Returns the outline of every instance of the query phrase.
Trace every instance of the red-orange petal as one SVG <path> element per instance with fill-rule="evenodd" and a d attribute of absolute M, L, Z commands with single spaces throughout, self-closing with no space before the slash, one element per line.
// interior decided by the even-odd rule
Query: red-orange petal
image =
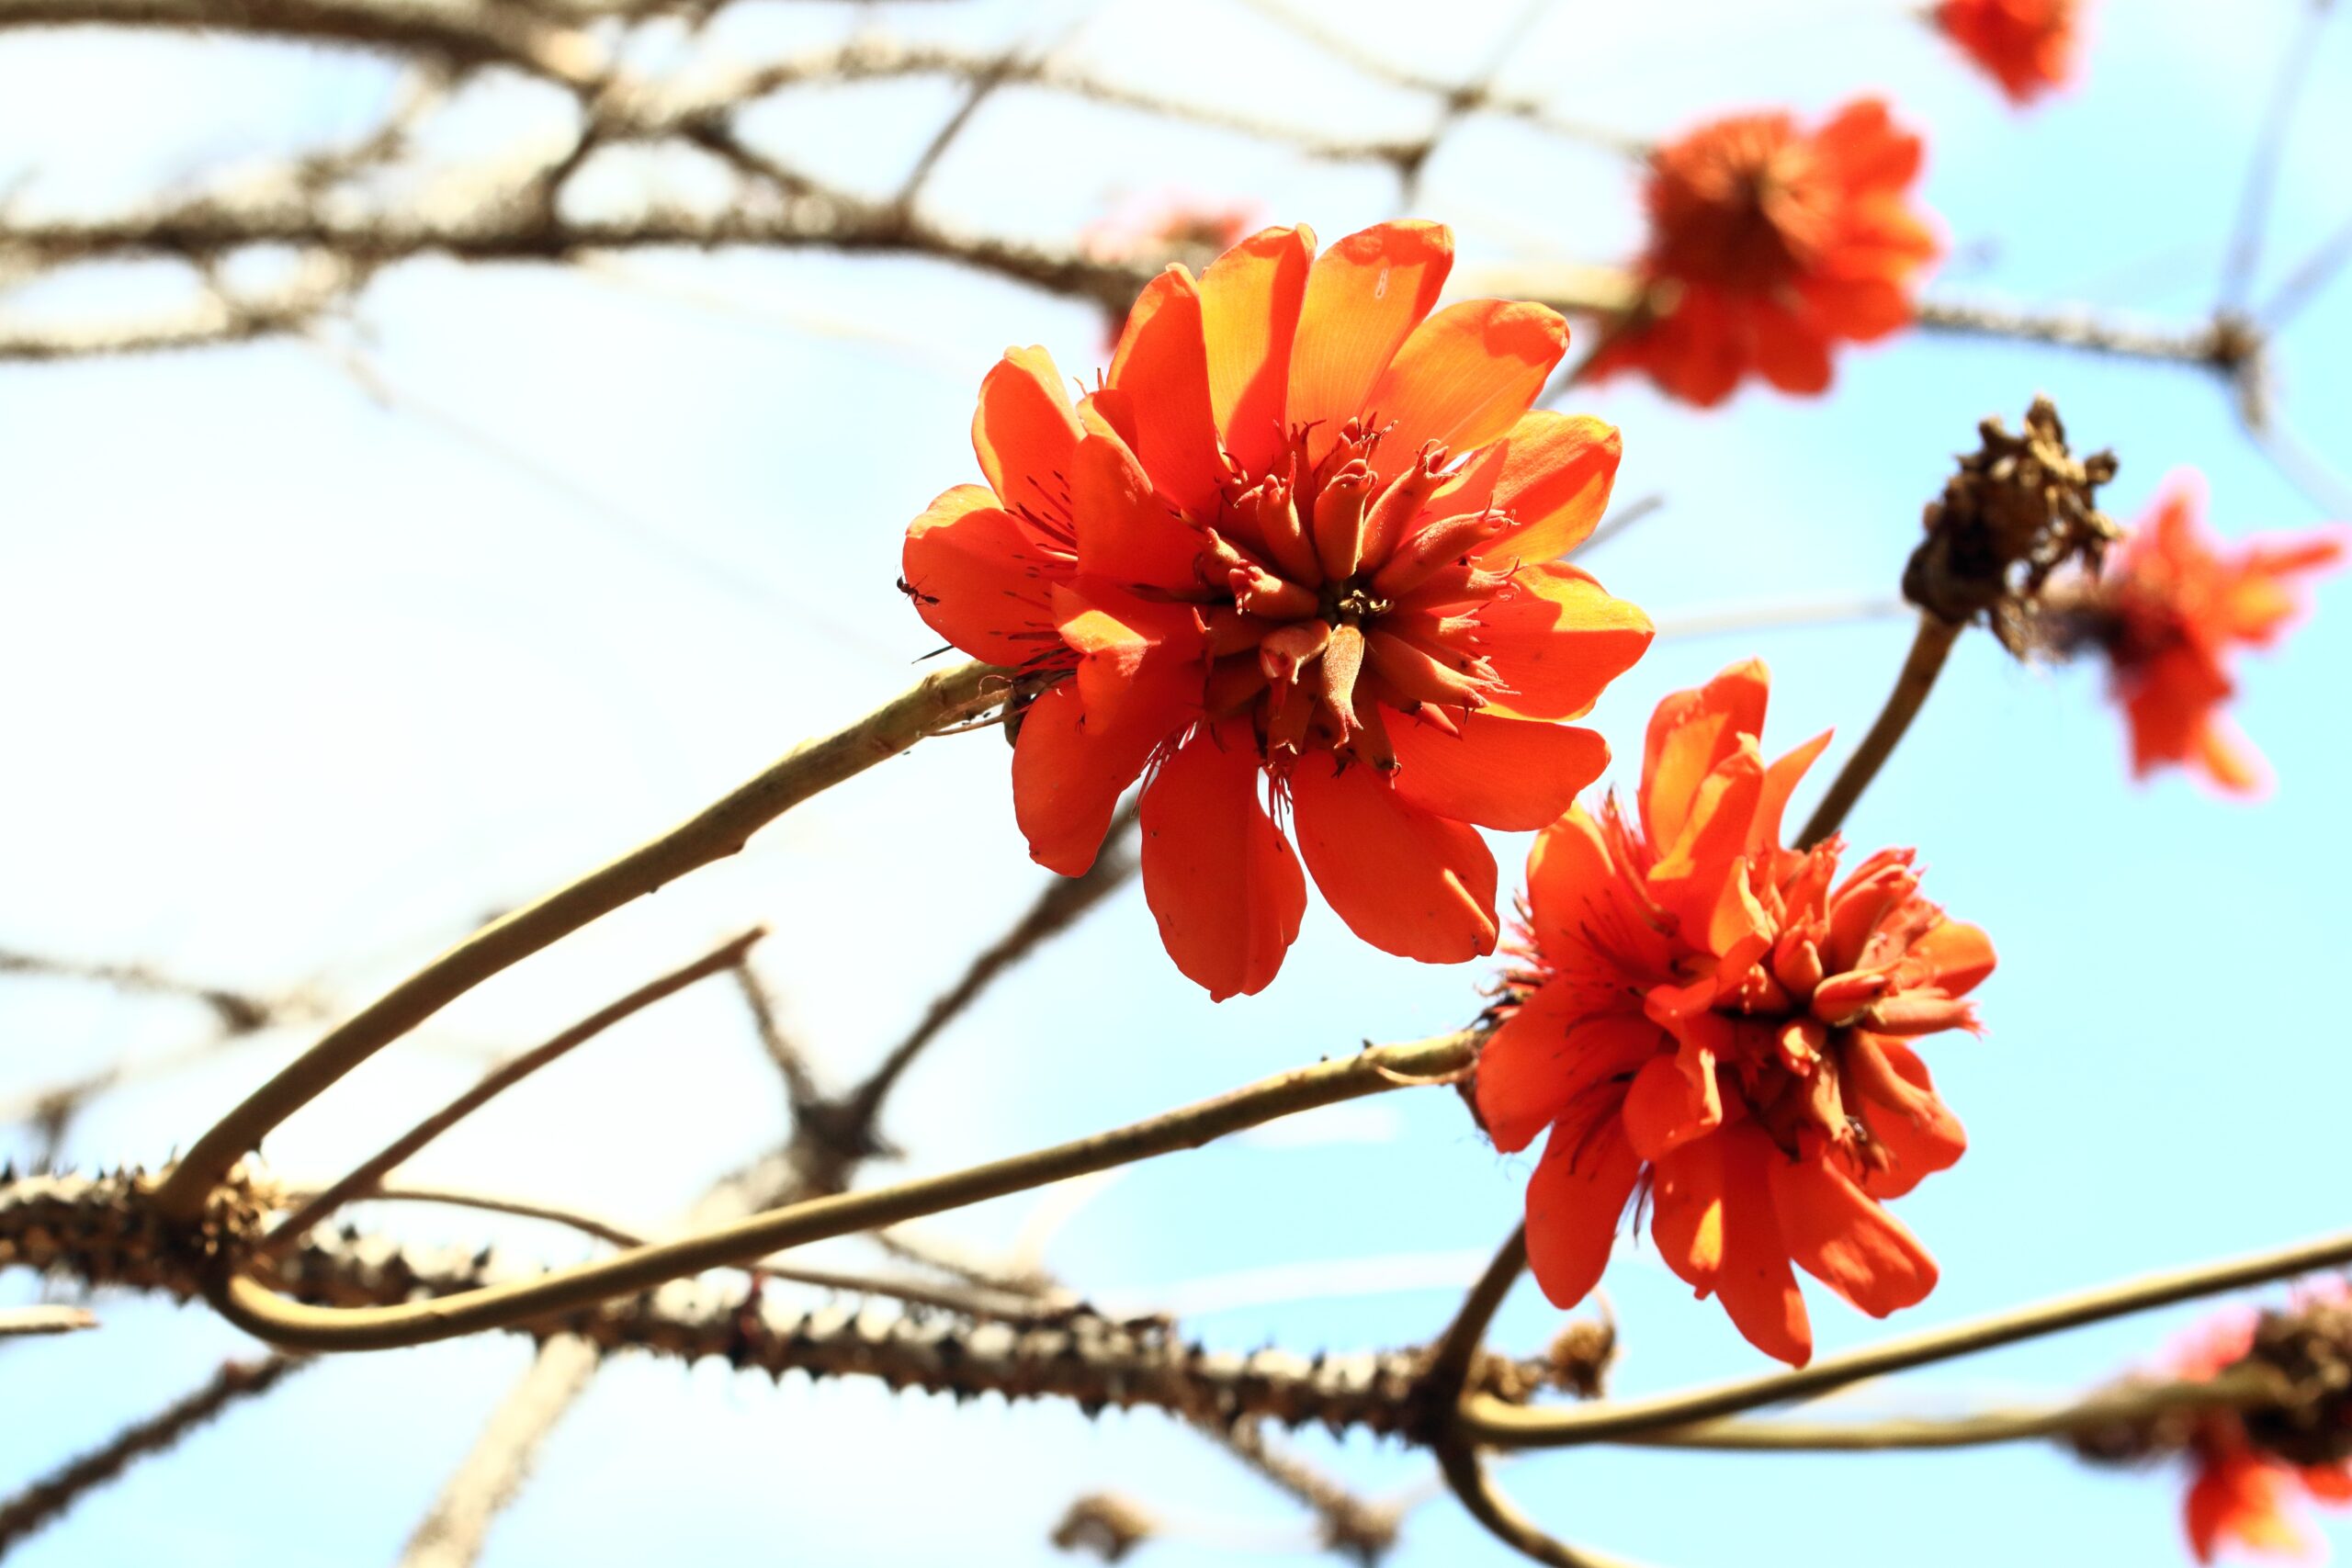
<path fill-rule="evenodd" d="M 1260 799 L 1261 767 L 1255 735 L 1246 722 L 1229 721 L 1214 728 L 1203 725 L 1162 764 L 1143 791 L 1140 814 L 1142 877 L 1146 896 L 1168 951 L 1181 971 L 1210 991 L 1213 1001 L 1259 992 L 1273 979 L 1297 933 L 1306 905 L 1306 885 L 1297 859 Z"/>
<path fill-rule="evenodd" d="M 1702 1298 L 1713 1291 L 1723 1263 L 1724 1204 L 1724 1135 L 1720 1134 L 1679 1145 L 1656 1161 L 1651 1202 L 1653 1238 L 1662 1260 Z"/>
<path fill-rule="evenodd" d="M 1526 414 L 1566 348 L 1566 321 L 1547 307 L 1529 302 L 1484 299 L 1456 303 L 1427 318 L 1406 339 L 1373 388 L 1365 409 L 1376 423 L 1390 427 L 1382 439 L 1379 467 L 1385 476 L 1401 472 L 1430 440 L 1460 453 L 1484 446 L 1511 432 Z"/>
<path fill-rule="evenodd" d="M 1617 428 L 1595 418 L 1539 410 L 1525 414 L 1503 439 L 1504 457 L 1491 492 L 1491 504 L 1512 514 L 1513 525 L 1488 542 L 1479 554 L 1480 563 L 1501 570 L 1515 561 L 1545 562 L 1563 557 L 1591 534 L 1606 509 L 1622 455 L 1622 439 Z"/>
<path fill-rule="evenodd" d="M 1950 997 L 1965 996 L 1993 973 L 1997 960 L 1988 936 L 1982 929 L 1972 924 L 1946 919 L 1910 943 L 1910 953 L 1927 959 L 1936 984 Z"/>
<path fill-rule="evenodd" d="M 1555 1129 L 1530 1181 L 1527 1198 L 1526 1244 L 1531 1270 L 1548 1299 L 1562 1309 L 1576 1306 L 1599 1282 L 1610 1257 L 1617 1226 L 1639 1173 L 1639 1164 L 1619 1126 L 1608 1122 L 1596 1128 L 1589 1138 L 1576 1138 Z"/>
<path fill-rule="evenodd" d="M 1758 1350 L 1799 1367 L 1810 1360 L 1812 1343 L 1808 1315 L 1792 1269 L 1790 1256 L 1770 1186 L 1769 1169 L 1785 1158 L 1753 1124 L 1743 1124 L 1721 1134 L 1725 1145 L 1723 1262 L 1715 1277 L 1715 1292 L 1738 1331 Z"/>
<path fill-rule="evenodd" d="M 1682 834 L 1688 813 L 1703 782 L 1719 763 L 1737 750 L 1740 734 L 1761 737 L 1769 695 L 1769 672 L 1761 660 L 1752 659 L 1729 666 L 1702 686 L 1676 692 L 1658 703 L 1646 729 L 1640 801 L 1642 828 L 1650 841 L 1664 850 Z"/>
<path fill-rule="evenodd" d="M 1313 263 L 1308 276 L 1291 360 L 1285 418 L 1290 425 L 1315 424 L 1309 446 L 1310 461 L 1329 449 L 1344 422 L 1363 412 L 1370 394 L 1399 347 L 1433 308 L 1453 261 L 1452 237 L 1445 226 L 1419 220 L 1398 220 L 1371 227 L 1338 241 Z"/>
<path fill-rule="evenodd" d="M 1216 517 L 1223 466 L 1212 405 L 1201 293 L 1186 269 L 1173 265 L 1146 286 L 1128 315 L 1107 376 L 1107 384 L 1126 395 L 1134 427 L 1135 454 L 1161 494 L 1204 521 Z"/>
<path fill-rule="evenodd" d="M 1857 1308 L 1877 1318 L 1918 1303 L 1931 1292 L 1939 1277 L 1936 1264 L 1913 1235 L 1828 1159 L 1818 1157 L 1775 1158 L 1770 1164 L 1772 1199 L 1790 1257 Z"/>
<path fill-rule="evenodd" d="M 1331 752 L 1303 758 L 1290 778 L 1299 844 L 1308 870 L 1331 908 L 1359 937 L 1385 952 L 1430 963 L 1459 963 L 1492 953 L 1498 933 L 1493 912 L 1498 873 L 1491 853 L 1474 829 L 1432 814 L 1406 801 L 1368 766 L 1339 767 Z"/>
<path fill-rule="evenodd" d="M 1659 1052 L 1664 1036 L 1638 1013 L 1591 1013 L 1568 985 L 1542 986 L 1507 1016 L 1481 1047 L 1475 1083 L 1475 1097 L 1479 1121 L 1499 1150 L 1518 1152 L 1574 1103 L 1600 1092 Z"/>
<path fill-rule="evenodd" d="M 1301 225 L 1295 229 L 1267 229 L 1228 250 L 1204 271 L 1199 288 L 1209 388 L 1214 417 L 1227 453 L 1250 475 L 1270 470 L 1285 440 L 1284 422 L 1293 348 L 1316 241 L 1312 230 Z"/>
<path fill-rule="evenodd" d="M 1678 838 L 1660 846 L 1660 857 L 1647 875 L 1647 888 L 1659 904 L 1679 917 L 1685 929 L 1695 933 L 1708 931 L 1734 863 L 1743 856 L 1761 791 L 1764 771 L 1752 737 L 1742 736 L 1740 748 L 1717 765 L 1702 784 Z"/>
<path fill-rule="evenodd" d="M 1934 1091 L 1930 1072 L 1914 1051 L 1898 1039 L 1859 1033 L 1846 1055 L 1848 1079 L 1862 1097 L 1861 1117 L 1871 1139 L 1888 1163 L 1866 1170 L 1861 1185 L 1866 1194 L 1884 1201 L 1905 1194 L 1929 1175 L 1952 1167 L 1966 1151 L 1966 1135 L 1962 1124 Z"/>
<path fill-rule="evenodd" d="M 944 492 L 910 525 L 902 552 L 902 575 L 923 621 L 963 652 L 996 664 L 1019 665 L 1053 646 L 1048 556 L 1032 528 L 995 504 L 995 496 L 985 486 L 961 485 Z"/>
<path fill-rule="evenodd" d="M 1565 726 L 1495 717 L 1474 712 L 1458 720 L 1458 737 L 1429 723 L 1400 716 L 1388 721 L 1387 729 L 1400 767 L 1395 784 L 1399 796 L 1437 815 L 1506 831 L 1538 829 L 1549 825 L 1571 806 L 1577 793 L 1600 776 L 1610 758 L 1605 741 L 1594 731 Z"/>
<path fill-rule="evenodd" d="M 1076 447 L 1072 473 L 1079 572 L 1124 588 L 1148 587 L 1183 592 L 1196 589 L 1200 540 L 1156 494 L 1150 476 L 1123 442 L 1107 432 L 1088 436 Z"/>
<path fill-rule="evenodd" d="M 1009 350 L 983 380 L 971 432 L 975 451 L 985 476 L 1003 504 L 1010 508 L 1032 507 L 1057 516 L 1066 509 L 1068 480 L 1081 428 L 1053 360 L 1042 346 Z"/>
<path fill-rule="evenodd" d="M 1522 566 L 1500 594 L 1477 611 L 1482 649 L 1505 685 L 1502 694 L 1489 703 L 1489 710 L 1500 716 L 1542 719 L 1574 718 L 1588 711 L 1609 683 L 1640 659 L 1655 635 L 1649 620 L 1636 605 L 1610 596 L 1589 574 L 1564 562 Z"/>
<path fill-rule="evenodd" d="M 1675 1056 L 1658 1055 L 1645 1063 L 1628 1089 L 1623 1113 L 1625 1127 L 1634 1151 L 1645 1160 L 1655 1161 L 1685 1144 L 1712 1134 L 1721 1125 L 1723 1112 L 1720 1098 L 1705 1095 Z"/>
<path fill-rule="evenodd" d="M 1029 706 L 1023 716 L 1012 769 L 1016 820 L 1029 843 L 1033 860 L 1064 875 L 1081 875 L 1092 865 L 1121 793 L 1141 774 L 1154 750 L 1184 719 L 1181 705 L 1170 694 L 1156 690 L 1124 707 L 1115 723 L 1090 722 L 1084 703 L 1074 682 L 1059 683 Z"/>

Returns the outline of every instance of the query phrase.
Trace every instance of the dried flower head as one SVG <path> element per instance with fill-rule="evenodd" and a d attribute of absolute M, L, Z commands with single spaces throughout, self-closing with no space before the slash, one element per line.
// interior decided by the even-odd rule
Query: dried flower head
<path fill-rule="evenodd" d="M 2315 1544 L 2294 1517 L 2296 1494 L 2330 1506 L 2352 1502 L 2352 1298 L 2338 1280 L 2303 1291 L 2285 1310 L 2260 1313 L 2233 1307 L 2197 1325 L 2173 1347 L 2154 1377 L 2201 1383 L 2226 1377 L 2253 1386 L 2254 1398 L 2201 1408 L 2177 1409 L 2078 1435 L 2074 1445 L 2082 1457 L 2098 1462 L 2143 1463 L 2175 1454 L 2186 1460 L 2189 1473 L 2183 1523 L 2197 1561 L 2208 1563 L 2226 1547 L 2298 1557 L 2311 1557 Z"/>
<path fill-rule="evenodd" d="M 1786 392 L 1819 393 L 1831 383 L 1833 344 L 1882 338 L 1911 321 L 1911 291 L 1939 245 L 1908 196 L 1922 160 L 1919 139 L 1895 129 L 1883 103 L 1865 99 L 1844 108 L 1817 130 L 1805 133 L 1785 111 L 1741 115 L 1709 123 L 1655 153 L 1646 196 L 1652 239 L 1637 267 L 1643 302 L 1593 362 L 1592 375 L 1639 369 L 1675 397 L 1704 406 L 1721 402 L 1751 373 Z"/>
<path fill-rule="evenodd" d="M 1922 519 L 1926 536 L 1906 564 L 1902 591 L 1911 602 L 1953 626 L 1981 619 L 2010 651 L 2022 657 L 2038 645 L 2039 597 L 2053 573 L 2071 562 L 2095 576 L 2120 529 L 2097 506 L 2097 488 L 2113 479 L 2119 465 L 2111 451 L 2077 457 L 2070 451 L 2057 411 L 2047 397 L 2037 397 L 2026 414 L 2022 434 L 2011 435 L 1996 416 L 1980 423 L 1981 449 L 1962 456 L 1940 499 L 1928 504 Z"/>
<path fill-rule="evenodd" d="M 1088 1552 L 1109 1563 L 1121 1562 L 1138 1546 L 1157 1533 L 1157 1523 L 1134 1503 L 1112 1494 L 1089 1494 L 1073 1500 L 1049 1538 L 1053 1546 L 1066 1552 Z"/>
<path fill-rule="evenodd" d="M 1810 1358 L 1811 1332 L 1792 1263 L 1874 1316 L 1917 1303 L 1934 1287 L 1937 1268 L 1917 1241 L 1881 1206 L 1961 1157 L 1965 1139 L 1909 1042 L 1944 1031 L 1977 1029 L 1968 995 L 1995 967 L 1989 940 L 1920 897 L 1910 851 L 1880 851 L 1840 878 L 1838 839 L 1798 852 L 1781 842 L 1782 810 L 1827 734 L 1768 765 L 1758 748 L 1769 689 L 1765 668 L 1751 660 L 1663 702 L 1649 725 L 1636 820 L 1608 801 L 1597 818 L 1577 807 L 1538 836 L 1505 1014 L 1478 1061 L 1474 1104 L 1498 1147 L 1515 1152 L 1551 1130 L 1527 1193 L 1527 1245 L 1533 1275 L 1555 1304 L 1572 1307 L 1600 1281 L 1626 1202 L 1645 1190 L 1660 1258 L 1700 1294 L 1718 1296 L 1739 1331 L 1766 1353 L 1799 1365 Z"/>
<path fill-rule="evenodd" d="M 2267 777 L 2261 757 L 2224 716 L 2236 687 L 2229 667 L 2236 647 L 2273 647 L 2301 609 L 2299 580 L 2341 563 L 2352 534 L 2342 527 L 2253 537 L 2233 550 L 2206 536 L 2199 520 L 2204 505 L 2202 480 L 2186 469 L 2166 479 L 2151 512 L 2126 536 L 2110 570 L 2098 577 L 2086 570 L 2054 585 L 2037 637 L 2041 648 L 2062 658 L 2094 649 L 2109 660 L 2111 688 L 2130 724 L 2133 773 L 2141 778 L 2167 764 L 2188 766 L 2222 790 L 2243 795 L 2260 793 Z"/>
<path fill-rule="evenodd" d="M 1933 12 L 1934 25 L 2001 85 L 2007 97 L 2020 107 L 2051 89 L 2066 85 L 2074 75 L 2080 44 L 2080 0 L 1939 0 Z"/>
<path fill-rule="evenodd" d="M 973 656 L 1017 667 L 1029 694 L 1012 764 L 1016 816 L 1037 863 L 1074 876 L 1092 863 L 1120 794 L 1141 775 L 1142 880 L 1166 946 L 1181 970 L 1220 998 L 1269 985 L 1300 927 L 1306 890 L 1284 818 L 1324 897 L 1358 936 L 1384 951 L 1428 962 L 1462 962 L 1494 949 L 1496 863 L 1474 826 L 1531 830 L 1555 818 L 1607 761 L 1600 736 L 1556 722 L 1581 716 L 1648 645 L 1649 622 L 1559 557 L 1589 533 L 1604 508 L 1620 456 L 1617 431 L 1597 420 L 1529 410 L 1566 345 L 1562 318 L 1540 305 L 1478 299 L 1430 313 L 1452 261 L 1451 235 L 1435 224 L 1395 221 L 1350 236 L 1317 256 L 1308 230 L 1268 229 L 1224 254 L 1199 278 L 1171 266 L 1136 301 L 1102 385 L 1073 408 L 1043 349 L 1015 350 L 984 380 L 973 439 L 989 484 L 949 490 L 908 530 L 903 581 L 928 624 Z"/>

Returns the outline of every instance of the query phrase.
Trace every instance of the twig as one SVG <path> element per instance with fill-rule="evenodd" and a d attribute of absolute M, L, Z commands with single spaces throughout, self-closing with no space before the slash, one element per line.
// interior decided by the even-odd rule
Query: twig
<path fill-rule="evenodd" d="M 1897 596 L 1886 596 L 1816 602 L 1802 601 L 1764 604 L 1738 605 L 1657 617 L 1655 636 L 1657 639 L 1694 638 L 1750 630 L 1797 626 L 1815 626 L 1899 617 L 1915 613 L 1912 607 Z"/>
<path fill-rule="evenodd" d="M 2352 1262 L 2352 1235 L 2340 1234 L 2251 1256 L 2149 1275 L 1826 1358 L 1802 1369 L 1671 1393 L 1538 1412 L 1518 1409 L 1481 1395 L 1465 1402 L 1463 1428 L 1477 1441 L 1512 1449 L 1569 1446 L 1596 1441 L 1624 1442 L 1761 1407 L 1809 1398 L 1860 1381 L 1950 1359 L 2120 1317 Z"/>
<path fill-rule="evenodd" d="M 1482 1458 L 1472 1449 L 1458 1442 L 1447 1442 L 1436 1453 L 1447 1485 L 1466 1509 L 1491 1535 L 1525 1557 L 1554 1568 L 1636 1568 L 1629 1561 L 1571 1546 L 1547 1534 L 1520 1511 L 1495 1483 Z"/>
<path fill-rule="evenodd" d="M 0 1310 L 0 1339 L 25 1337 L 42 1337 L 61 1335 L 96 1328 L 99 1325 L 96 1316 L 86 1309 L 69 1306 L 42 1305 Z"/>
<path fill-rule="evenodd" d="M 274 1355 L 254 1360 L 228 1362 L 202 1387 L 149 1418 L 126 1428 L 107 1443 L 54 1471 L 0 1505 L 0 1556 L 62 1517 L 91 1493 L 109 1483 L 140 1461 L 168 1451 L 191 1431 L 213 1419 L 230 1405 L 267 1393 L 308 1361 L 304 1357 Z"/>
<path fill-rule="evenodd" d="M 1928 696 L 1964 623 L 1952 623 L 1923 611 L 1915 640 L 1896 683 L 1871 728 L 1840 771 L 1802 829 L 1797 841 L 1800 847 L 1810 847 L 1835 833 L 1856 801 L 1893 751 Z"/>
<path fill-rule="evenodd" d="M 1098 1134 L 956 1171 L 869 1190 L 821 1197 L 678 1241 L 651 1246 L 526 1281 L 491 1286 L 451 1299 L 337 1311 L 286 1302 L 250 1276 L 232 1275 L 212 1291 L 214 1304 L 228 1319 L 269 1342 L 295 1348 L 354 1350 L 422 1344 L 577 1309 L 718 1268 L 735 1266 L 790 1247 L 894 1224 L 1183 1149 L 1281 1117 L 1396 1089 L 1400 1082 L 1444 1079 L 1474 1059 L 1478 1036 L 1463 1032 L 1405 1044 L 1370 1048 L 1353 1056 L 1293 1070 L 1205 1101 Z M 171 1215 L 168 1179 L 156 1197 L 159 1209 Z"/>
<path fill-rule="evenodd" d="M 212 1187 L 271 1130 L 366 1060 L 482 981 L 607 913 L 699 867 L 738 852 L 753 832 L 800 802 L 907 750 L 929 734 L 1002 698 L 1003 680 L 993 667 L 975 663 L 931 675 L 894 701 L 830 737 L 805 743 L 775 765 L 677 828 L 604 867 L 474 933 L 333 1032 L 250 1096 L 198 1141 L 158 1193 L 164 1211 L 185 1217 L 198 1213 Z"/>
<path fill-rule="evenodd" d="M 1310 1509 L 1317 1517 L 1318 1536 L 1325 1549 L 1370 1568 L 1383 1559 L 1396 1543 L 1403 1510 L 1392 1505 L 1374 1504 L 1359 1496 L 1271 1439 L 1261 1421 L 1205 1427 L 1210 1437 L 1255 1472 Z"/>
<path fill-rule="evenodd" d="M 2222 268 L 2218 310 L 2240 312 L 2248 302 L 2258 268 L 2288 132 L 2305 85 L 2328 8 L 2324 5 L 2307 5 L 2276 71 L 2264 118 L 2241 188 L 2238 208 Z"/>
<path fill-rule="evenodd" d="M 1429 1371 L 1432 1408 L 1442 1412 L 1453 1409 L 1469 1382 L 1485 1333 L 1528 1264 L 1524 1224 L 1515 1226 L 1470 1292 L 1433 1349 Z"/>
<path fill-rule="evenodd" d="M 2075 1401 L 2037 1408 L 1985 1411 L 1954 1416 L 1830 1422 L 1744 1419 L 1705 1423 L 1655 1434 L 1638 1440 L 1653 1446 L 1738 1451 L 1897 1451 L 1980 1446 L 2064 1436 L 2120 1424 L 2133 1424 L 2173 1412 L 2255 1407 L 2278 1402 L 2281 1382 L 2271 1368 L 2256 1365 L 2234 1368 L 2211 1380 L 2124 1386 L 2099 1392 Z"/>
<path fill-rule="evenodd" d="M 929 1006 L 922 1018 L 846 1100 L 854 1114 L 862 1114 L 869 1122 L 899 1077 L 935 1036 L 976 1000 L 1003 973 L 1019 964 L 1038 947 L 1070 928 L 1082 916 L 1133 878 L 1137 867 L 1130 848 L 1137 813 L 1131 801 L 1116 813 L 1092 866 L 1081 877 L 1052 879 L 1006 934 L 974 958 L 957 981 Z"/>
<path fill-rule="evenodd" d="M 740 966 L 750 948 L 767 934 L 764 927 L 755 927 L 702 957 L 642 986 L 534 1048 L 494 1067 L 476 1084 L 426 1117 L 311 1198 L 255 1247 L 255 1257 L 273 1257 L 345 1204 L 367 1197 L 390 1172 L 506 1090 L 636 1013 L 710 976 Z"/>

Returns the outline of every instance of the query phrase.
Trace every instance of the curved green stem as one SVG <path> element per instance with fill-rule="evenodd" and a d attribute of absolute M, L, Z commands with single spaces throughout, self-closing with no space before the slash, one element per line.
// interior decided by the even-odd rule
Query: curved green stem
<path fill-rule="evenodd" d="M 1838 831 L 1848 813 L 1896 746 L 1928 695 L 1964 623 L 1949 622 L 1923 611 L 1915 640 L 1896 683 L 1879 716 L 1855 752 L 1849 758 L 1805 824 L 1797 840 L 1799 848 L 1809 848 Z"/>
<path fill-rule="evenodd" d="M 430 1342 L 581 1309 L 709 1269 L 741 1265 L 782 1248 L 888 1225 L 1186 1148 L 1286 1115 L 1454 1074 L 1474 1061 L 1478 1036 L 1467 1031 L 1415 1043 L 1368 1049 L 1354 1056 L 1297 1069 L 1194 1105 L 1105 1133 L 950 1173 L 874 1190 L 814 1199 L 680 1240 L 644 1247 L 537 1279 L 394 1306 L 335 1310 L 285 1301 L 251 1278 L 232 1274 L 211 1292 L 217 1308 L 241 1327 L 279 1346 L 319 1350 L 380 1349 Z"/>
<path fill-rule="evenodd" d="M 1475 1441 L 1511 1449 L 1565 1447 L 1601 1441 L 1626 1442 L 1756 1408 L 1809 1398 L 1854 1382 L 2153 1309 L 2352 1262 L 2352 1234 L 2340 1234 L 2245 1258 L 2153 1275 L 1826 1358 L 1799 1370 L 1639 1399 L 1607 1402 L 1569 1409 L 1528 1409 L 1478 1395 L 1464 1403 L 1457 1429 Z"/>
<path fill-rule="evenodd" d="M 2055 1438 L 2112 1425 L 2139 1422 L 2176 1412 L 2256 1406 L 2276 1402 L 2282 1392 L 2278 1375 L 2267 1367 L 2249 1365 L 2233 1369 L 2211 1380 L 2119 1386 L 2074 1402 L 2036 1408 L 1984 1411 L 1949 1416 L 1894 1417 L 1847 1422 L 1740 1419 L 1679 1427 L 1634 1440 L 1651 1446 L 1732 1451 L 1893 1451 L 1973 1447 Z"/>
<path fill-rule="evenodd" d="M 804 743 L 774 765 L 693 818 L 607 865 L 476 931 L 335 1029 L 244 1100 L 199 1138 L 156 1193 L 156 1204 L 167 1218 L 193 1219 L 222 1178 L 272 1130 L 368 1058 L 482 982 L 553 942 L 687 873 L 740 852 L 752 834 L 794 806 L 911 747 L 924 738 L 1001 699 L 1006 672 L 987 664 L 970 663 L 933 674 L 890 703 L 832 735 Z"/>

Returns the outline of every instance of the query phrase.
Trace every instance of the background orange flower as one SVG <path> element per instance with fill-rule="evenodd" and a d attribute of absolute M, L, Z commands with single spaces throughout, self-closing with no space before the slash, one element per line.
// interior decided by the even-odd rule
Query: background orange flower
<path fill-rule="evenodd" d="M 1933 14 L 1938 28 L 1999 84 L 2012 102 L 2023 106 L 2050 89 L 2065 85 L 2074 73 L 2079 46 L 2079 0 L 1940 0 Z"/>
<path fill-rule="evenodd" d="M 2167 479 L 2153 507 L 2115 552 L 2101 581 L 2085 585 L 2060 622 L 2061 639 L 2096 645 L 2110 660 L 2112 687 L 2130 725 L 2133 774 L 2142 778 L 2165 765 L 2186 765 L 2225 792 L 2258 794 L 2267 782 L 2263 759 L 2223 714 L 2236 689 L 2229 667 L 2235 647 L 2273 647 L 2301 609 L 2299 579 L 2341 563 L 2352 534 L 2342 528 L 2252 537 L 2233 551 L 2210 536 L 2199 525 L 2205 501 L 2202 479 L 2184 469 Z"/>
<path fill-rule="evenodd" d="M 1922 161 L 1920 139 L 1894 128 L 1883 103 L 1865 98 L 1849 106 L 1809 134 L 1785 111 L 1738 115 L 1708 123 L 1655 152 L 1646 196 L 1652 239 L 1637 267 L 1645 290 L 1644 315 L 1623 329 L 1593 364 L 1594 374 L 1640 369 L 1673 396 L 1702 405 L 1718 404 L 1752 373 L 1785 392 L 1820 393 L 1831 384 L 1833 344 L 1882 338 L 1910 321 L 1912 291 L 1939 245 L 1908 197 Z"/>

